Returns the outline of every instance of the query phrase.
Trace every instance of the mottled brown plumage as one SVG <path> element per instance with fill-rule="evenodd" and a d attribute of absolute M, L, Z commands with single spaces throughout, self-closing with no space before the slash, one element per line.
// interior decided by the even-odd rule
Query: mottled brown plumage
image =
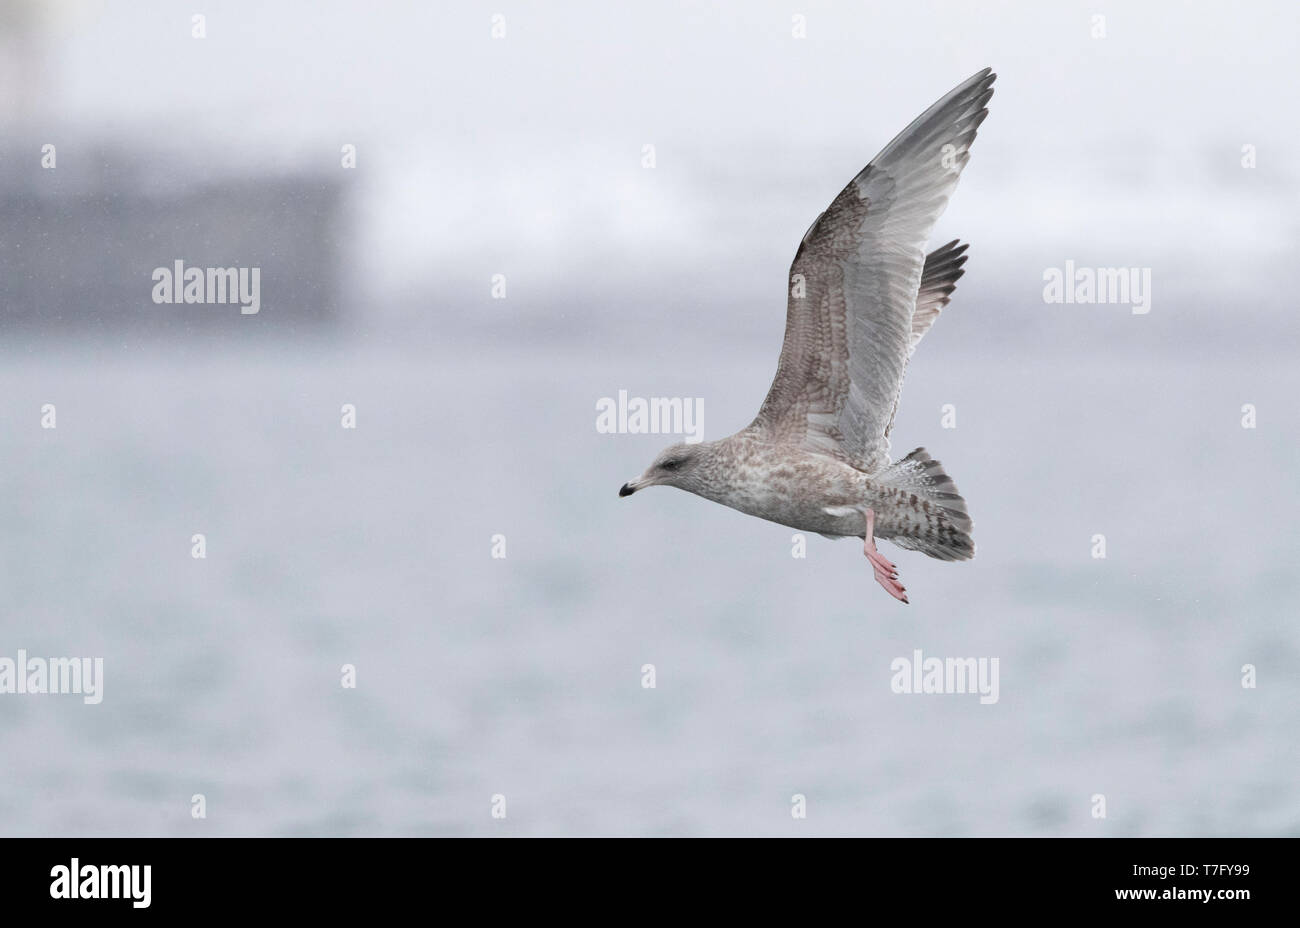
<path fill-rule="evenodd" d="M 972 558 L 971 520 L 953 482 L 923 448 L 890 463 L 889 437 L 909 356 L 949 300 L 964 267 L 966 246 L 952 242 L 925 256 L 924 245 L 956 184 L 992 94 L 993 73 L 986 68 L 941 98 L 880 152 L 840 193 L 803 236 L 791 268 L 785 337 L 774 381 L 753 424 L 725 440 L 668 447 L 642 475 L 624 485 L 621 496 L 651 485 L 673 485 L 760 518 L 834 537 L 860 536 L 880 582 L 894 597 L 907 601 L 892 564 L 875 550 L 875 536 L 947 561 Z"/>

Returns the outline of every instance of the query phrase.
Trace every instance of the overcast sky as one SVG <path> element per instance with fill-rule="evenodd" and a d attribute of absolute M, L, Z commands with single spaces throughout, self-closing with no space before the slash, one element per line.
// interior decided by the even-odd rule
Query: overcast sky
<path fill-rule="evenodd" d="M 146 160 L 181 151 L 182 177 L 192 170 L 337 170 L 341 144 L 359 145 L 355 190 L 356 237 L 348 256 L 367 292 L 394 303 L 469 286 L 485 295 L 491 273 L 507 273 L 521 313 L 585 312 L 601 301 L 665 306 L 674 291 L 687 303 L 776 301 L 798 236 L 848 179 L 904 125 L 950 87 L 987 64 L 1001 75 L 969 169 L 935 237 L 971 239 L 989 297 L 1016 300 L 1040 290 L 1042 269 L 1064 262 L 1154 267 L 1163 304 L 1246 298 L 1266 310 L 1277 292 L 1260 279 L 1288 264 L 1296 238 L 1298 8 L 1291 3 L 1220 4 L 971 3 L 531 3 L 383 4 L 384 14 L 358 3 L 203 3 L 207 38 L 191 38 L 193 9 L 169 3 L 3 3 L 6 21 L 36 20 L 27 45 L 12 32 L 4 54 L 37 74 L 10 115 L 46 134 L 116 140 Z M 1257 146 L 1257 168 L 1240 167 L 1245 144 Z M 656 167 L 641 167 L 646 144 L 655 145 Z M 492 38 L 495 14 L 504 16 L 505 37 Z M 795 16 L 802 16 L 807 38 L 794 38 Z"/>

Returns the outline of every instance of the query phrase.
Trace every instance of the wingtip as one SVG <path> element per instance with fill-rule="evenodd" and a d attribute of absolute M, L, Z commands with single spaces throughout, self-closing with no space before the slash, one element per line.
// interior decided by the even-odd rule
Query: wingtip
<path fill-rule="evenodd" d="M 993 71 L 991 67 L 985 67 L 981 71 L 977 72 L 965 81 L 963 84 L 973 86 L 982 86 L 987 94 L 992 95 L 992 86 L 996 80 L 998 75 Z"/>

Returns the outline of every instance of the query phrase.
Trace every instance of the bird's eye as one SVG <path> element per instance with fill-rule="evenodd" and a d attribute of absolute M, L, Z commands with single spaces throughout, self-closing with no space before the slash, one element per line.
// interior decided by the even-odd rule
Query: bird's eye
<path fill-rule="evenodd" d="M 671 471 L 678 469 L 683 462 L 683 459 L 674 459 L 666 461 L 661 465 L 663 469 Z"/>

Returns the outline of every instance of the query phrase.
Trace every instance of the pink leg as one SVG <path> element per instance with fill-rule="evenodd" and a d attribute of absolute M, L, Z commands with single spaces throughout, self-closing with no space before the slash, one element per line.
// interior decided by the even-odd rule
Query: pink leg
<path fill-rule="evenodd" d="M 874 540 L 875 512 L 869 508 L 865 511 L 866 527 L 864 542 L 864 554 L 873 565 L 875 578 L 890 595 L 905 603 L 909 602 L 905 589 L 899 581 L 896 566 L 886 558 L 877 550 Z"/>

